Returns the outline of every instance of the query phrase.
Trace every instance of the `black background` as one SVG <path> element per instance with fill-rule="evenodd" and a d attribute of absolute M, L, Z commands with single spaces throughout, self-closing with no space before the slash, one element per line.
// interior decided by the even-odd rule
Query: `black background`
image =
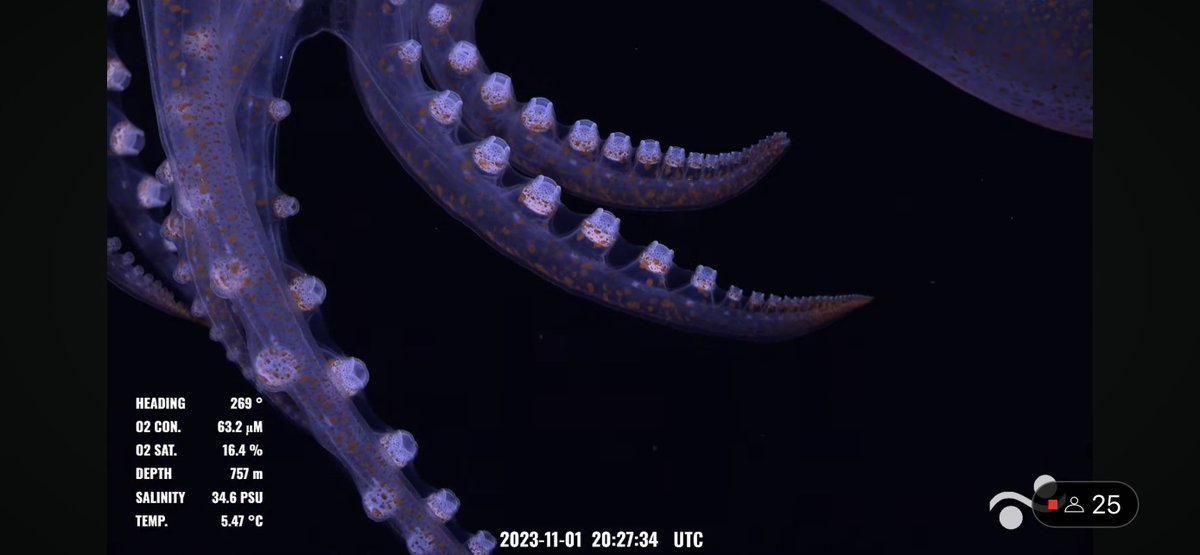
<path fill-rule="evenodd" d="M 279 184 L 303 204 L 288 233 L 299 262 L 330 286 L 324 314 L 341 349 L 365 360 L 373 372 L 367 395 L 384 421 L 413 431 L 422 447 L 417 467 L 425 481 L 454 489 L 463 500 L 461 523 L 493 530 L 657 530 L 664 546 L 673 530 L 702 530 L 709 553 L 935 551 L 1075 553 L 1090 550 L 1088 531 L 1044 529 L 1030 518 L 1014 533 L 1002 529 L 985 501 L 1000 490 L 1028 493 L 1037 474 L 1087 480 L 1091 467 L 1091 143 L 1030 125 L 968 96 L 884 45 L 825 5 L 802 3 L 785 19 L 763 8 L 707 12 L 679 2 L 613 4 L 587 13 L 551 2 L 489 3 L 480 14 L 478 42 L 492 69 L 512 75 L 518 97 L 549 96 L 562 121 L 593 118 L 602 128 L 709 152 L 742 147 L 777 129 L 791 134 L 792 150 L 760 185 L 720 207 L 694 213 L 642 214 L 621 211 L 623 236 L 641 244 L 656 239 L 675 248 L 677 263 L 716 266 L 723 282 L 783 294 L 868 293 L 877 301 L 824 331 L 786 344 L 755 345 L 688 335 L 600 308 L 555 289 L 500 256 L 437 208 L 391 157 L 359 108 L 339 42 L 325 35 L 299 47 L 285 96 L 295 108 L 280 134 Z M 223 532 L 206 497 L 223 473 L 214 429 L 231 396 L 254 393 L 203 331 L 140 306 L 109 288 L 110 543 L 111 552 L 382 553 L 397 549 L 389 531 L 365 519 L 351 481 L 316 443 L 265 409 L 266 529 Z M 132 492 L 155 484 L 133 482 L 134 395 L 186 395 L 187 454 L 175 466 L 190 494 L 184 509 L 166 509 L 173 527 L 158 531 L 134 530 Z M 126 94 L 131 120 L 145 124 L 146 91 Z M 137 23 L 126 19 L 117 29 L 134 49 L 121 55 L 135 68 Z M 568 198 L 576 212 L 592 206 Z"/>

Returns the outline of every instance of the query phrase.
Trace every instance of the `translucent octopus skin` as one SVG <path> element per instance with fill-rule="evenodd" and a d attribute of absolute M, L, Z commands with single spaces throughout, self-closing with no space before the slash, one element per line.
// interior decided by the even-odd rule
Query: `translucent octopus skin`
<path fill-rule="evenodd" d="M 426 89 L 417 61 L 405 62 L 393 46 L 407 41 L 406 26 L 386 20 L 369 9 L 361 9 L 345 34 L 358 59 L 354 66 L 355 80 L 371 120 L 402 163 L 444 208 L 503 253 L 564 289 L 626 312 L 686 330 L 754 340 L 780 340 L 809 333 L 869 301 L 869 297 L 854 295 L 797 299 L 757 293 L 732 295 L 716 286 L 711 269 L 697 273 L 674 266 L 671 251 L 657 242 L 633 255 L 641 247 L 632 247 L 617 235 L 615 217 L 601 209 L 587 219 L 560 205 L 558 186 L 544 177 L 529 179 L 506 168 L 512 149 L 495 136 L 462 144 L 459 139 L 460 116 L 470 110 L 465 104 L 455 107 L 446 106 L 454 97 Z M 448 63 L 435 57 L 425 59 L 428 64 Z"/>
<path fill-rule="evenodd" d="M 790 143 L 785 133 L 773 133 L 747 149 L 719 154 L 687 153 L 682 147 L 662 145 L 650 138 L 636 143 L 619 131 L 603 141 L 597 125 L 586 119 L 567 126 L 555 120 L 552 101 L 538 97 L 521 104 L 513 97 L 511 81 L 503 73 L 491 74 L 474 45 L 474 20 L 481 2 L 477 0 L 420 0 L 417 13 L 424 15 L 414 21 L 424 53 L 426 71 L 436 86 L 455 91 L 464 101 L 463 124 L 479 136 L 496 135 L 511 145 L 510 163 L 525 173 L 550 177 L 569 193 L 606 206 L 642 210 L 673 210 L 696 209 L 719 204 L 745 191 L 758 182 L 783 155 Z M 456 52 L 475 51 L 477 60 L 468 67 L 446 63 Z M 490 94 L 479 94 L 491 87 Z"/>
<path fill-rule="evenodd" d="M 488 553 L 497 543 L 486 531 L 467 536 L 453 521 L 459 502 L 447 489 L 427 493 L 408 463 L 416 456 L 416 442 L 405 431 L 376 429 L 359 406 L 369 375 L 365 363 L 317 340 L 312 325 L 325 294 L 322 282 L 288 261 L 283 222 L 298 211 L 298 201 L 280 192 L 273 179 L 275 126 L 291 109 L 279 96 L 299 30 L 333 32 L 349 45 L 354 78 L 370 119 L 401 163 L 441 206 L 507 256 L 568 291 L 614 308 L 685 330 L 751 340 L 783 340 L 811 332 L 871 300 L 861 295 L 786 297 L 719 287 L 715 270 L 701 266 L 689 271 L 674 264 L 672 250 L 657 242 L 639 248 L 619 237 L 619 219 L 602 208 L 585 217 L 564 207 L 553 176 L 522 176 L 508 164 L 559 169 L 564 182 L 596 160 L 577 159 L 544 136 L 530 135 L 529 115 L 514 108 L 492 111 L 476 84 L 487 82 L 480 57 L 466 49 L 444 49 L 450 37 L 427 37 L 434 49 L 421 44 L 422 29 L 468 35 L 476 3 L 453 6 L 398 0 L 340 0 L 305 4 L 302 0 L 142 0 L 141 13 L 159 129 L 166 157 L 151 176 L 136 163 L 145 135 L 122 115 L 119 95 L 131 77 L 110 48 L 108 75 L 108 193 L 113 215 L 125 226 L 130 248 L 148 261 L 143 269 L 115 237 L 108 240 L 109 279 L 129 293 L 169 314 L 202 322 L 255 386 L 342 462 L 359 489 L 368 517 L 397 529 L 411 553 Z M 737 193 L 721 183 L 752 183 L 787 143 L 776 135 L 757 153 L 699 158 L 701 172 L 692 183 L 687 176 L 662 177 L 683 154 L 678 150 L 620 173 L 613 169 L 594 189 L 642 208 L 697 207 Z M 447 67 L 471 83 L 461 93 L 429 90 L 419 74 L 422 63 L 434 74 Z M 673 178 L 702 193 L 629 193 L 638 184 L 670 191 Z M 129 7 L 123 0 L 108 0 L 109 14 L 121 17 Z M 513 145 L 496 136 L 474 135 L 470 129 L 508 133 Z M 543 112 L 531 115 L 550 129 L 562 130 Z"/>
<path fill-rule="evenodd" d="M 247 110 L 271 108 L 254 100 L 272 97 L 271 92 L 257 87 L 280 84 L 262 75 L 278 75 L 278 53 L 291 51 L 290 38 L 301 2 L 195 2 L 185 6 L 154 0 L 141 5 L 160 128 L 174 186 L 170 227 L 187 272 L 177 273 L 177 281 L 189 286 L 193 314 L 208 321 L 212 338 L 226 345 L 227 355 L 279 406 L 308 428 L 319 442 L 342 461 L 362 493 L 364 509 L 371 519 L 389 523 L 403 535 L 412 553 L 485 553 L 496 542 L 486 532 L 462 539 L 447 525 L 458 505 L 453 495 L 438 491 L 424 499 L 402 470 L 415 454 L 415 442 L 402 431 L 375 431 L 355 405 L 355 397 L 366 381 L 365 364 L 322 348 L 313 337 L 307 322 L 321 295 L 312 296 L 313 288 L 296 290 L 297 279 L 281 260 L 277 233 L 262 221 L 273 199 L 261 195 L 272 189 L 254 181 L 270 176 L 255 165 L 268 162 L 270 151 L 261 139 L 266 119 L 247 116 Z M 110 137 L 111 156 L 134 155 L 136 143 Z"/>
<path fill-rule="evenodd" d="M 891 46 L 958 87 L 1000 109 L 1047 128 L 1086 138 L 1093 136 L 1092 81 L 1093 75 L 1092 0 L 1014 0 L 1010 1 L 982 0 L 825 0 Z"/>
<path fill-rule="evenodd" d="M 145 0 L 141 12 L 159 129 L 166 157 L 152 175 L 140 169 L 136 157 L 145 142 L 144 133 L 121 113 L 119 93 L 131 77 L 109 49 L 109 205 L 152 272 L 137 265 L 115 237 L 108 241 L 109 278 L 122 289 L 170 314 L 207 323 L 211 335 L 260 391 L 342 462 L 360 491 L 368 518 L 390 524 L 404 539 L 411 553 L 488 553 L 496 540 L 484 531 L 468 536 L 452 521 L 459 502 L 449 490 L 427 492 L 408 464 L 416 454 L 416 442 L 405 431 L 376 429 L 357 405 L 369 377 L 365 363 L 318 341 L 310 325 L 324 296 L 324 285 L 288 261 L 282 222 L 297 212 L 297 201 L 278 191 L 273 175 L 275 125 L 291 111 L 279 95 L 300 22 L 333 32 L 350 44 L 362 96 L 378 129 L 414 176 L 440 203 L 502 251 L 558 285 L 621 310 L 689 330 L 760 340 L 790 338 L 812 331 L 867 301 L 861 296 L 790 298 L 722 291 L 711 268 L 691 273 L 674 266 L 670 249 L 653 242 L 640 257 L 618 236 L 615 216 L 602 210 L 585 220 L 559 205 L 559 188 L 546 178 L 529 179 L 507 169 L 507 148 L 495 137 L 461 143 L 457 132 L 460 107 L 452 93 L 428 91 L 419 75 L 420 57 L 406 61 L 396 56 L 414 22 L 414 11 L 381 1 L 341 2 L 306 7 L 298 0 L 271 0 L 173 3 Z M 171 288 L 151 276 L 155 273 L 172 276 Z M 110 14 L 123 14 L 122 2 L 109 2 Z M 617 249 L 625 251 L 627 261 L 616 265 Z M 552 217 L 564 231 L 553 233 Z"/>

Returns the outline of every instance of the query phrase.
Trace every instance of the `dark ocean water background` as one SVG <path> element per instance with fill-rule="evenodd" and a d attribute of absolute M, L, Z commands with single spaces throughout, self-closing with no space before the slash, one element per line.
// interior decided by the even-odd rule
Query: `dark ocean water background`
<path fill-rule="evenodd" d="M 876 302 L 817 334 L 781 344 L 751 344 L 686 334 L 613 312 L 563 292 L 503 258 L 437 207 L 392 158 L 358 105 L 341 43 L 325 35 L 299 47 L 284 96 L 294 107 L 280 134 L 278 181 L 303 207 L 288 229 L 293 253 L 330 291 L 322 312 L 340 349 L 366 361 L 372 373 L 366 393 L 383 421 L 412 431 L 422 446 L 416 468 L 431 485 L 452 488 L 464 502 L 459 519 L 469 529 L 581 532 L 589 547 L 592 531 L 657 531 L 662 547 L 676 530 L 703 531 L 706 553 L 1090 553 L 1089 532 L 1044 529 L 1030 518 L 1016 531 L 1003 530 L 985 502 L 1000 490 L 1028 493 L 1037 475 L 1087 480 L 1091 467 L 1091 143 L 1030 125 L 972 98 L 906 59 L 825 5 L 806 2 L 777 15 L 766 5 L 735 6 L 717 13 L 680 1 L 589 4 L 583 16 L 572 2 L 484 3 L 476 39 L 490 67 L 513 77 L 517 96 L 553 99 L 560 121 L 591 118 L 602 128 L 704 152 L 739 149 L 776 130 L 789 132 L 792 149 L 765 180 L 741 197 L 703 212 L 648 214 L 620 211 L 623 235 L 638 244 L 658 240 L 674 248 L 678 264 L 715 266 L 722 284 L 783 294 L 867 293 Z M 251 465 L 266 472 L 263 507 L 212 505 L 211 491 L 231 488 L 215 422 L 233 417 L 228 398 L 255 393 L 203 329 L 170 319 L 109 288 L 110 553 L 394 553 L 401 547 L 389 530 L 366 519 L 353 484 L 330 455 L 269 408 L 252 411 L 266 426 L 263 458 Z M 134 482 L 136 419 L 177 416 L 131 410 L 136 395 L 187 396 L 174 485 Z M 137 489 L 187 489 L 186 505 L 147 512 L 131 503 Z M 147 77 L 140 72 L 126 100 L 132 120 L 146 122 Z M 262 529 L 220 529 L 220 513 L 264 513 Z M 163 511 L 172 525 L 162 530 L 135 530 L 132 514 Z M 136 21 L 120 23 L 122 57 L 139 56 Z M 574 211 L 589 212 L 594 205 L 567 198 Z"/>

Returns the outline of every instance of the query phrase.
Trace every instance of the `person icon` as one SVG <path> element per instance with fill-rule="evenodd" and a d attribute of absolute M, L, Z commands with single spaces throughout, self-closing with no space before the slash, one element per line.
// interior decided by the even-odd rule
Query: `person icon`
<path fill-rule="evenodd" d="M 1083 513 L 1084 511 L 1083 507 L 1079 505 L 1078 497 L 1072 496 L 1068 505 L 1064 510 L 1065 513 Z"/>

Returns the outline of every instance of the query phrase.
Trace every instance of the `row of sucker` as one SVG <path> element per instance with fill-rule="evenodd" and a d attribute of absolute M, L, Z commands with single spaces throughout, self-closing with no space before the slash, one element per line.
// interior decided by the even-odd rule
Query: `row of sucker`
<path fill-rule="evenodd" d="M 292 420 L 307 427 L 321 444 L 340 458 L 359 487 L 367 516 L 398 529 L 411 553 L 490 553 L 497 542 L 487 531 L 459 538 L 449 527 L 459 507 L 458 497 L 445 488 L 423 497 L 401 472 L 416 454 L 416 441 L 404 430 L 374 430 L 355 406 L 370 378 L 365 362 L 315 342 L 306 322 L 317 317 L 327 294 L 324 283 L 289 260 L 282 222 L 299 213 L 299 200 L 280 191 L 274 180 L 275 135 L 279 123 L 291 112 L 291 106 L 277 95 L 293 44 L 291 35 L 296 16 L 305 6 L 298 0 L 258 0 L 247 10 L 228 2 L 178 9 L 174 2 L 143 4 L 148 54 L 154 74 L 152 78 L 167 157 L 153 175 L 140 175 L 136 196 L 138 207 L 159 218 L 154 227 L 164 247 L 179 254 L 169 272 L 176 286 L 194 296 L 189 310 L 175 302 L 174 314 L 208 323 L 211 338 L 225 346 L 227 357 Z M 110 111 L 109 154 L 124 158 L 136 157 L 145 143 L 144 131 Z M 109 56 L 109 90 L 125 88 L 133 75 Z M 128 4 L 109 1 L 109 14 L 118 18 L 128 11 Z M 115 256 L 120 240 L 110 238 L 110 261 L 131 262 L 128 256 Z M 260 37 L 254 40 L 228 41 L 231 36 Z"/>
<path fill-rule="evenodd" d="M 741 150 L 718 153 L 689 152 L 682 147 L 647 138 L 635 144 L 628 134 L 613 131 L 603 138 L 595 121 L 582 118 L 569 125 L 558 123 L 551 100 L 537 96 L 523 103 L 517 101 L 512 78 L 501 72 L 489 72 L 474 41 L 473 20 L 479 2 L 424 2 L 417 6 L 416 22 L 421 43 L 411 39 L 394 47 L 393 55 L 403 63 L 420 56 L 435 85 L 456 93 L 464 103 L 463 124 L 479 136 L 496 135 L 512 145 L 512 164 L 523 172 L 550 176 L 571 194 L 611 207 L 644 210 L 698 209 L 722 202 L 747 190 L 780 160 L 790 143 L 786 133 L 776 132 Z"/>
<path fill-rule="evenodd" d="M 360 94 L 377 129 L 401 162 L 444 208 L 502 252 L 564 289 L 626 312 L 688 330 L 758 340 L 778 340 L 805 334 L 870 301 L 863 295 L 793 297 L 752 292 L 744 295 L 736 285 L 724 290 L 716 284 L 716 270 L 701 265 L 695 272 L 675 265 L 673 251 L 659 241 L 641 248 L 624 241 L 619 234 L 620 218 L 602 207 L 586 216 L 572 212 L 561 203 L 563 188 L 554 177 L 544 174 L 526 177 L 510 165 L 518 149 L 498 135 L 474 136 L 464 124 L 468 112 L 465 99 L 454 90 L 430 91 L 422 79 L 420 60 L 428 62 L 427 47 L 414 39 L 402 39 L 385 28 L 366 30 L 358 20 L 350 34 Z M 729 154 L 724 164 L 744 164 L 748 154 Z M 715 172 L 725 168 L 720 155 L 709 157 Z M 670 149 L 673 163 L 682 152 Z M 639 252 L 632 258 L 624 254 L 631 249 Z M 558 224 L 572 222 L 568 229 Z"/>

